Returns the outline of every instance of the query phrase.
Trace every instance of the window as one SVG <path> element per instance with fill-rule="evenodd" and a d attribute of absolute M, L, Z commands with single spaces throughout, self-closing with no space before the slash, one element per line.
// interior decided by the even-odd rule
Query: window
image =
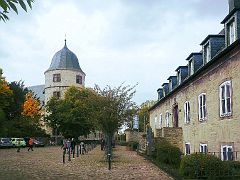
<path fill-rule="evenodd" d="M 204 55 L 205 63 L 208 63 L 211 59 L 210 45 L 208 42 L 204 47 Z"/>
<path fill-rule="evenodd" d="M 229 116 L 231 115 L 231 81 L 227 81 L 221 84 L 219 90 L 220 90 L 219 94 L 220 96 L 220 117 Z"/>
<path fill-rule="evenodd" d="M 190 143 L 185 143 L 185 155 L 189 155 L 190 153 Z"/>
<path fill-rule="evenodd" d="M 169 127 L 169 112 L 166 112 L 165 117 L 165 127 Z"/>
<path fill-rule="evenodd" d="M 236 39 L 235 26 L 235 20 L 234 19 L 229 23 L 228 28 L 228 39 L 229 45 L 233 43 Z"/>
<path fill-rule="evenodd" d="M 225 161 L 232 160 L 233 160 L 233 150 L 232 146 L 226 145 L 222 145 L 221 148 L 221 160 Z"/>
<path fill-rule="evenodd" d="M 157 127 L 157 116 L 155 116 L 155 120 L 154 124 L 155 130 Z"/>
<path fill-rule="evenodd" d="M 159 117 L 159 126 L 161 130 L 162 127 L 162 112 Z"/>
<path fill-rule="evenodd" d="M 61 75 L 59 74 L 53 74 L 53 82 L 61 82 Z"/>
<path fill-rule="evenodd" d="M 179 86 L 181 83 L 181 76 L 180 69 L 177 73 L 178 82 Z"/>
<path fill-rule="evenodd" d="M 204 121 L 206 117 L 206 95 L 207 94 L 203 93 L 201 94 L 200 94 L 198 98 L 199 110 L 199 121 Z"/>
<path fill-rule="evenodd" d="M 208 152 L 207 148 L 207 144 L 200 144 L 199 147 L 199 152 L 203 153 L 207 153 Z"/>
<path fill-rule="evenodd" d="M 189 75 L 193 75 L 194 73 L 194 61 L 192 59 L 189 64 Z"/>
<path fill-rule="evenodd" d="M 188 123 L 190 123 L 190 103 L 188 100 L 186 103 L 185 101 L 184 108 L 184 117 L 186 125 Z"/>
<path fill-rule="evenodd" d="M 60 91 L 54 91 L 53 93 L 53 97 L 57 98 L 58 100 L 60 97 Z"/>
<path fill-rule="evenodd" d="M 76 75 L 76 83 L 78 84 L 82 84 L 82 76 L 78 75 Z"/>
<path fill-rule="evenodd" d="M 172 80 L 169 80 L 169 92 L 172 91 Z"/>

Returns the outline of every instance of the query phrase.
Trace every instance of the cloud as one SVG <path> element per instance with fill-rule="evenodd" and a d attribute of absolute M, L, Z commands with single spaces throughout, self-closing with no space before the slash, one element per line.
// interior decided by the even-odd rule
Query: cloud
<path fill-rule="evenodd" d="M 157 99 L 156 91 L 167 78 L 171 75 L 175 75 L 174 70 L 180 65 L 186 65 L 186 58 L 192 51 L 201 51 L 200 42 L 209 34 L 217 33 L 224 27 L 219 23 L 227 14 L 228 9 L 225 0 L 214 1 L 190 0 L 178 1 L 180 0 L 153 0 L 149 1 L 143 0 L 118 0 L 114 1 L 104 0 L 91 0 L 87 1 L 83 0 L 54 0 L 50 1 L 36 1 L 33 6 L 33 9 L 27 13 L 21 11 L 19 15 L 10 14 L 10 21 L 5 24 L 1 22 L 0 39 L 0 63 L 5 75 L 9 81 L 23 79 L 28 86 L 44 83 L 44 71 L 50 66 L 52 56 L 63 47 L 65 32 L 67 35 L 67 46 L 77 55 L 81 67 L 87 75 L 86 80 L 86 86 L 92 86 L 97 83 L 102 87 L 106 85 L 117 86 L 123 82 L 134 85 L 138 82 L 137 93 L 135 99 L 139 104 L 148 99 Z"/>

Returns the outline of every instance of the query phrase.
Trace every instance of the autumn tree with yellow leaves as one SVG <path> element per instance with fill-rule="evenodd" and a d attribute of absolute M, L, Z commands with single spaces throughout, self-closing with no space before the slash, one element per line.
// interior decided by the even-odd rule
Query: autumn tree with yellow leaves
<path fill-rule="evenodd" d="M 26 117 L 35 118 L 37 117 L 38 118 L 40 117 L 42 113 L 41 106 L 40 102 L 34 97 L 32 92 L 28 92 L 25 96 L 25 100 L 23 106 L 23 110 L 22 115 Z"/>

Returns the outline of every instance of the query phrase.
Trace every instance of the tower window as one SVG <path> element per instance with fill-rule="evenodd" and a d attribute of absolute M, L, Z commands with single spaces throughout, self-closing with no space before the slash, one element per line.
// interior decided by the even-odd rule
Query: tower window
<path fill-rule="evenodd" d="M 78 84 L 82 84 L 82 76 L 78 75 L 76 75 L 76 83 Z"/>
<path fill-rule="evenodd" d="M 53 82 L 61 82 L 61 75 L 59 74 L 53 74 Z"/>
<path fill-rule="evenodd" d="M 60 91 L 54 91 L 53 93 L 53 97 L 55 97 L 57 99 L 61 98 L 60 97 Z"/>

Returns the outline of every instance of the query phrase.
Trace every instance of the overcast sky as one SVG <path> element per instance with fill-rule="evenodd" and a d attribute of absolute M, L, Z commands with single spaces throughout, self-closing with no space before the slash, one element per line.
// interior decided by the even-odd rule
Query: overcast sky
<path fill-rule="evenodd" d="M 23 80 L 26 86 L 30 86 L 44 84 L 44 72 L 50 65 L 53 55 L 64 46 L 64 42 L 65 34 L 67 34 L 67 47 L 77 55 L 81 68 L 86 74 L 86 87 L 93 87 L 96 83 L 102 87 L 107 85 L 114 86 L 119 86 L 123 81 L 127 85 L 134 85 L 139 82 L 134 100 L 139 104 L 147 100 L 157 100 L 157 95 L 156 90 L 165 82 L 170 75 L 176 75 L 175 69 L 179 66 L 187 64 L 186 58 L 192 52 L 201 51 L 200 42 L 209 34 L 218 34 L 223 27 L 220 23 L 228 13 L 228 0 L 66 0 L 36 0 L 33 5 L 33 9 L 26 14 L 23 10 L 19 10 L 19 15 L 10 12 L 10 20 L 6 23 L 0 22 L 0 66 L 3 70 L 8 81 L 14 81 Z"/>

